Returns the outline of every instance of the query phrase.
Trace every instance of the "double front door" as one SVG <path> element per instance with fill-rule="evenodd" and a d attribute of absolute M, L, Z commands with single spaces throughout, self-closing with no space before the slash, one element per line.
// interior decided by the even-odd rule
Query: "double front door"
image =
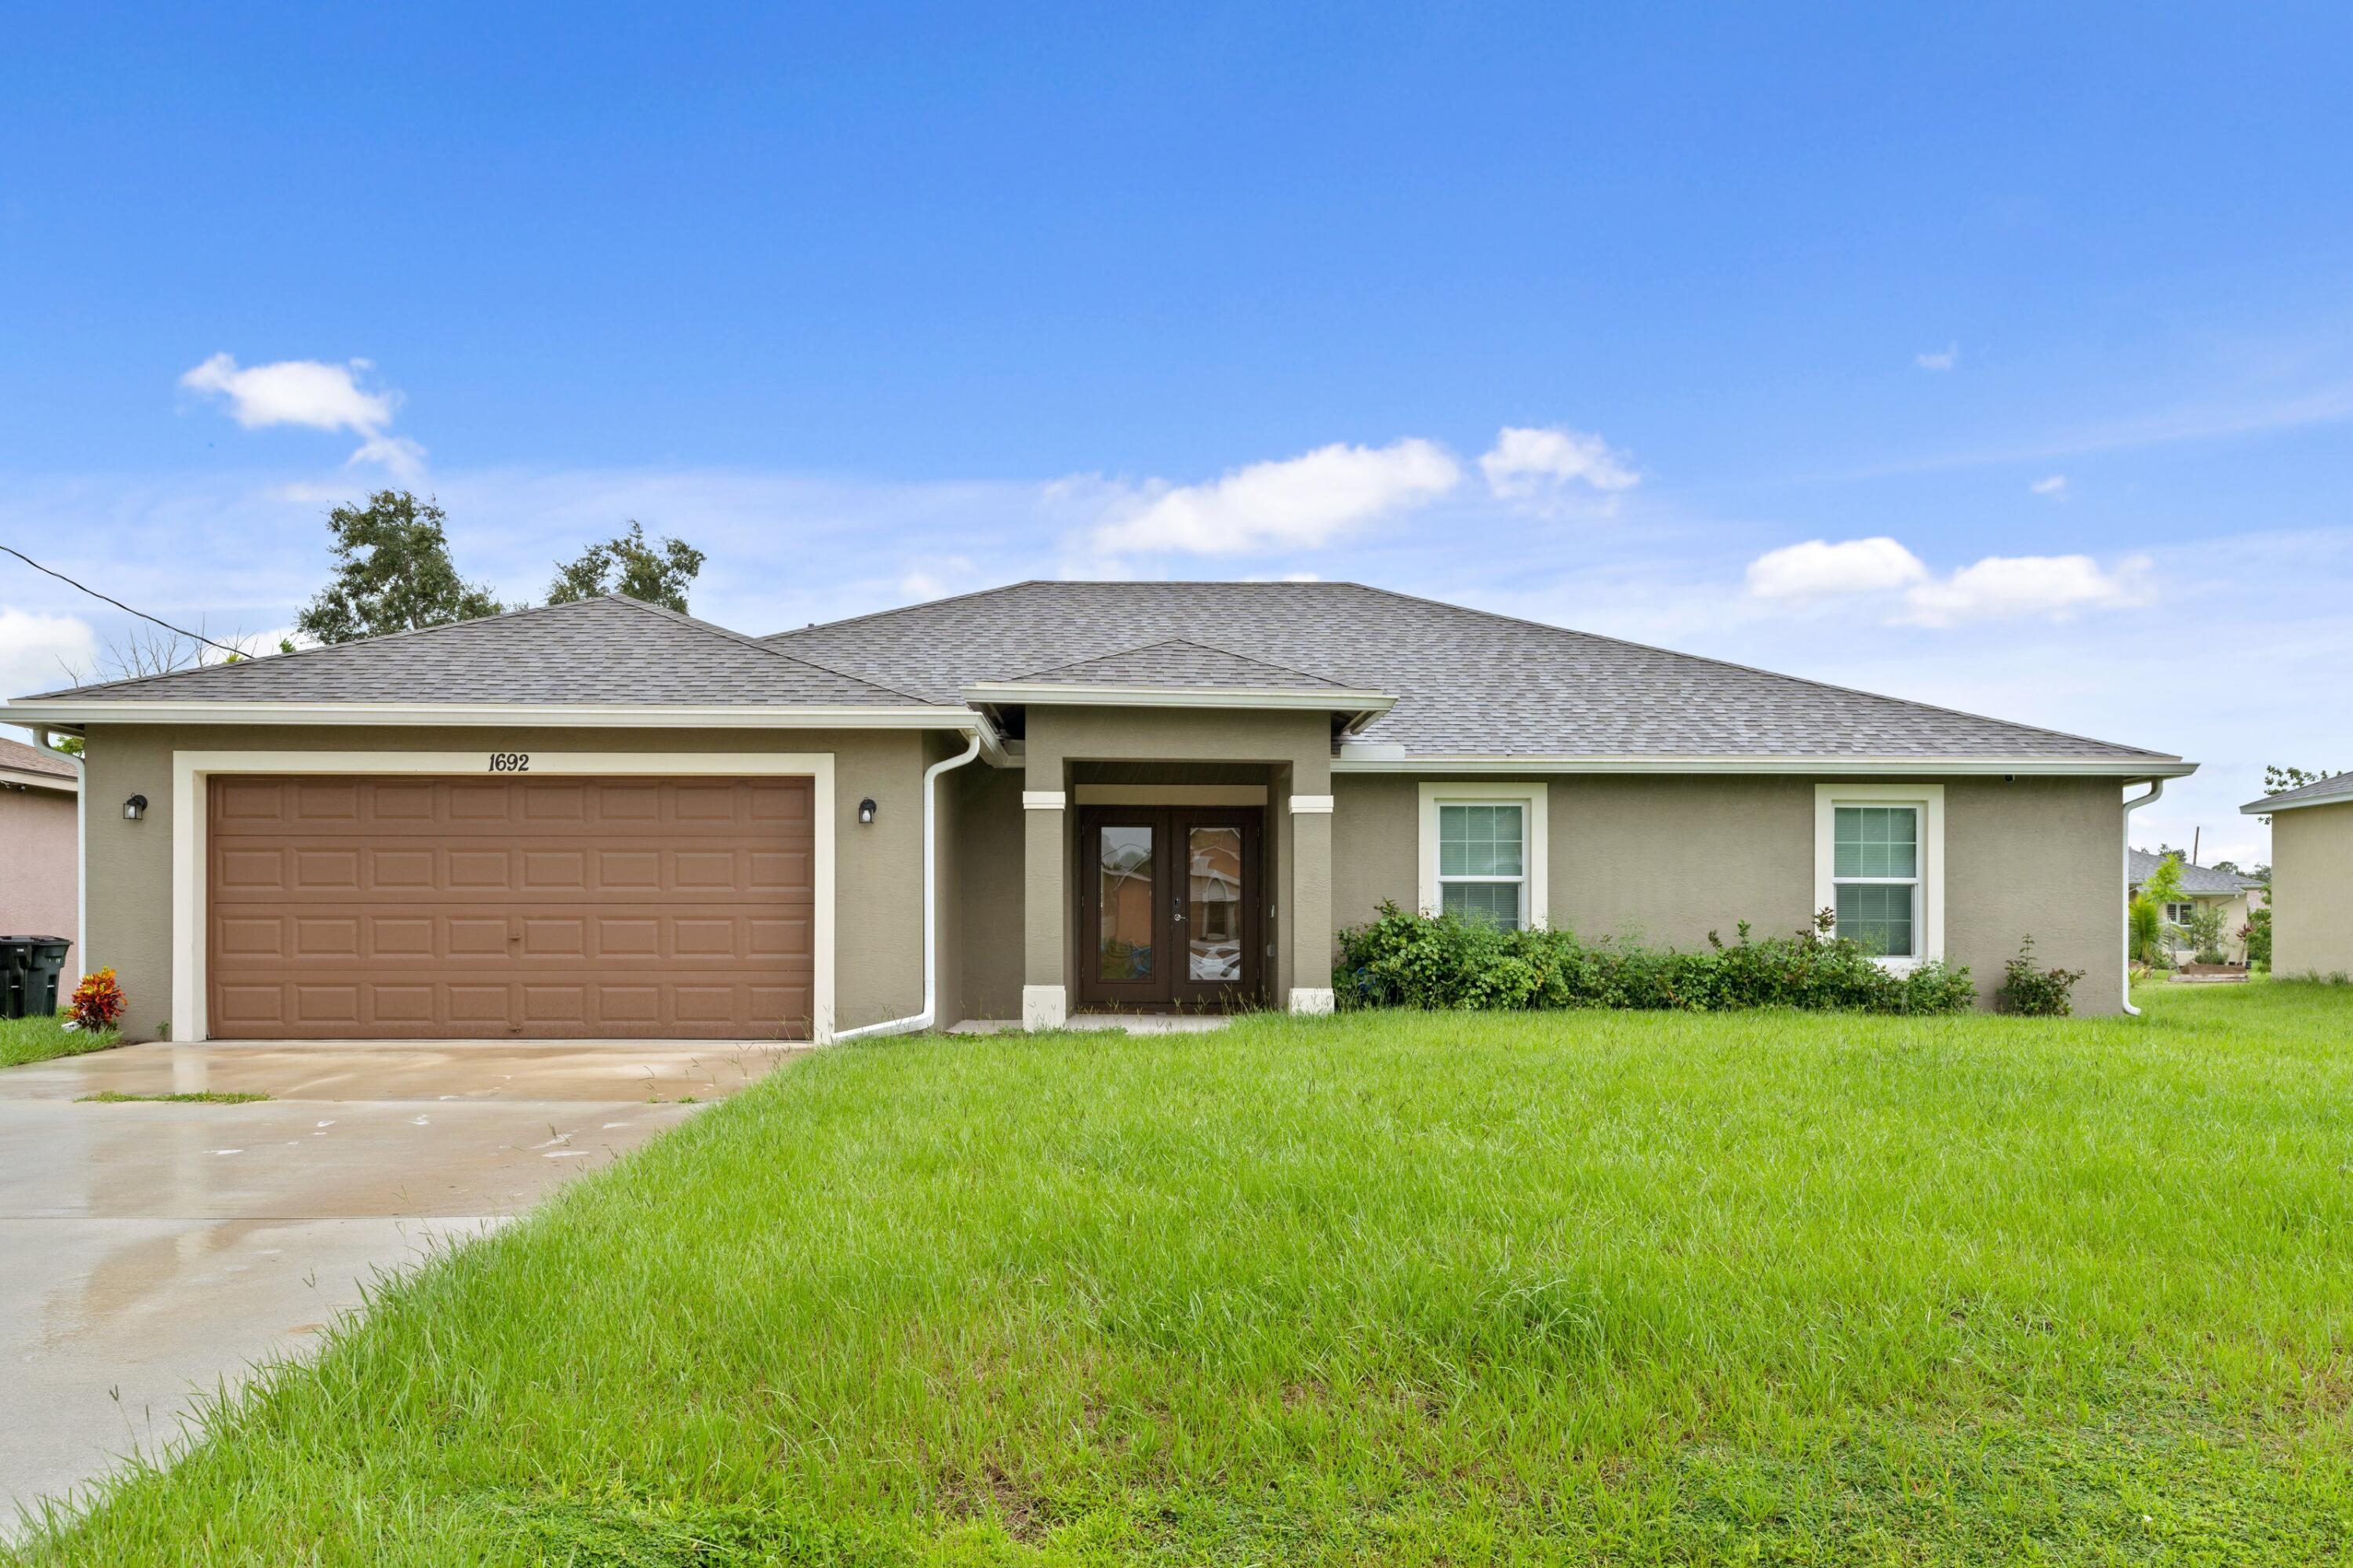
<path fill-rule="evenodd" d="M 1082 1004 L 1210 1011 L 1262 1001 L 1267 927 L 1261 881 L 1261 812 L 1248 809 L 1113 807 L 1082 808 L 1080 818 L 1080 1000 Z"/>

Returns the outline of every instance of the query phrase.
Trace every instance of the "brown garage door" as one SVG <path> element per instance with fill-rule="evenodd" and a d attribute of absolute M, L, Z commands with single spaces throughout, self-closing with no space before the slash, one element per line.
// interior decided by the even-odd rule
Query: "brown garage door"
<path fill-rule="evenodd" d="M 227 778 L 210 780 L 207 872 L 209 1033 L 217 1038 L 807 1038 L 812 1012 L 814 795 L 808 779 Z"/>

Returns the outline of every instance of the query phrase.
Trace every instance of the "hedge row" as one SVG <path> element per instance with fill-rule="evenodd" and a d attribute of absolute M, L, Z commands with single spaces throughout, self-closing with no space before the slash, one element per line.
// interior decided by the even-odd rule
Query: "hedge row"
<path fill-rule="evenodd" d="M 1967 969 L 1926 961 L 1903 973 L 1891 971 L 1853 941 L 1828 934 L 1827 912 L 1816 929 L 1759 940 L 1744 922 L 1729 946 L 1711 932 L 1707 949 L 1685 951 L 1609 939 L 1587 942 L 1567 929 L 1511 930 L 1482 919 L 1410 914 L 1385 902 L 1377 920 L 1342 931 L 1333 985 L 1342 1007 L 1401 1006 L 1437 1010 L 1597 1008 L 1707 1012 L 1772 1006 L 1884 1013 L 1947 1013 L 1970 1009 L 1976 999 Z"/>

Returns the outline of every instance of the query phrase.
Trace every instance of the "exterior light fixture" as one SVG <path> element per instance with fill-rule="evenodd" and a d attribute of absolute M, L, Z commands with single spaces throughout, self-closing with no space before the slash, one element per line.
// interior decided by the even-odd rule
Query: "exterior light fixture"
<path fill-rule="evenodd" d="M 123 813 L 125 820 L 134 821 L 142 820 L 148 806 L 147 798 L 142 794 L 133 794 L 124 801 Z"/>
<path fill-rule="evenodd" d="M 858 820 L 861 825 L 871 825 L 876 818 L 877 803 L 871 797 L 861 799 L 858 810 Z"/>

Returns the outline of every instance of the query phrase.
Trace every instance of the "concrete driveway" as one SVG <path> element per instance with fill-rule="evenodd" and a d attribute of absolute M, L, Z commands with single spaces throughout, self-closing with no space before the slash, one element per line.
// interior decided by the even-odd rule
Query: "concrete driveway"
<path fill-rule="evenodd" d="M 305 1350 L 376 1271 L 414 1264 L 435 1241 L 477 1235 L 763 1075 L 792 1047 L 399 1043 L 396 1044 L 139 1045 L 0 1072 L 0 1534 L 15 1534 L 20 1510 L 67 1495 L 134 1447 L 152 1455 L 177 1433 L 191 1393 L 239 1378 L 257 1360 Z M 86 1103 L 80 1097 L 110 1090 L 130 1094 L 260 1092 L 259 1103 Z"/>

